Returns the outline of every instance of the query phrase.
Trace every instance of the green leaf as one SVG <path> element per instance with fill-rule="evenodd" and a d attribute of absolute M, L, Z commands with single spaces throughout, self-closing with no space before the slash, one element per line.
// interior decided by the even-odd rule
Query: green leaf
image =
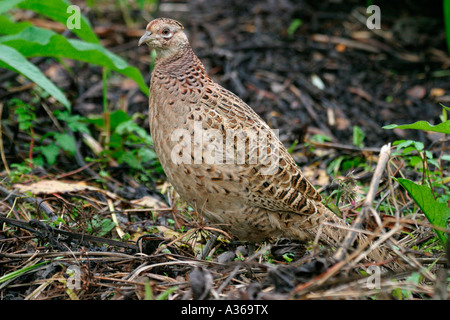
<path fill-rule="evenodd" d="M 21 2 L 25 1 L 23 0 L 4 0 L 0 1 L 0 14 L 5 12 L 13 8 Z"/>
<path fill-rule="evenodd" d="M 88 226 L 88 231 L 91 235 L 95 232 L 97 236 L 104 236 L 114 229 L 116 225 L 111 219 L 106 218 L 101 220 L 98 216 L 94 216 L 91 220 L 89 225 Z"/>
<path fill-rule="evenodd" d="M 419 130 L 430 131 L 447 134 L 450 134 L 450 120 L 449 120 L 436 125 L 432 125 L 425 121 L 418 121 L 412 124 L 398 125 L 394 124 L 388 125 L 383 127 L 383 129 L 392 129 L 396 128 L 401 129 L 412 129 Z"/>
<path fill-rule="evenodd" d="M 353 144 L 358 147 L 362 148 L 363 146 L 363 141 L 365 138 L 365 134 L 362 129 L 358 126 L 354 126 L 353 129 Z"/>
<path fill-rule="evenodd" d="M 55 110 L 54 114 L 58 119 L 63 121 L 66 122 L 67 126 L 74 132 L 79 132 L 91 134 L 86 123 L 87 119 L 79 115 L 73 115 L 68 112 L 69 111 L 63 110 Z"/>
<path fill-rule="evenodd" d="M 302 19 L 296 18 L 290 24 L 287 30 L 288 35 L 291 36 L 295 33 L 295 32 L 303 23 Z"/>
<path fill-rule="evenodd" d="M 60 149 L 56 144 L 52 143 L 52 144 L 46 146 L 42 146 L 37 149 L 40 150 L 44 156 L 46 160 L 49 165 L 53 165 L 55 163 L 56 159 L 59 154 L 59 151 Z"/>
<path fill-rule="evenodd" d="M 142 148 L 138 150 L 137 154 L 138 158 L 140 158 L 142 162 L 148 162 L 153 161 L 157 159 L 156 154 L 153 150 L 146 148 Z"/>
<path fill-rule="evenodd" d="M 131 119 L 121 123 L 115 128 L 115 132 L 116 132 L 121 135 L 135 133 L 140 137 L 145 139 L 149 137 L 147 130 L 141 127 Z"/>
<path fill-rule="evenodd" d="M 21 22 L 14 22 L 10 20 L 5 16 L 0 16 L 0 34 L 15 34 L 20 32 L 26 28 L 31 26 L 33 25 L 29 22 L 25 21 Z M 2 3 L 3 2 L 0 2 L 0 8 Z"/>
<path fill-rule="evenodd" d="M 4 283 L 4 282 L 13 280 L 18 277 L 23 275 L 36 269 L 48 263 L 52 262 L 52 260 L 46 260 L 48 261 L 44 261 L 34 264 L 35 265 L 26 266 L 22 268 L 3 275 L 0 278 L 0 284 Z"/>
<path fill-rule="evenodd" d="M 128 65 L 126 61 L 100 45 L 95 43 L 90 43 L 75 39 L 68 39 L 61 35 L 49 30 L 37 27 L 31 26 L 17 34 L 0 37 L 0 42 L 14 48 L 27 57 L 44 56 L 62 58 L 67 58 L 82 61 L 108 68 L 124 75 L 134 80 L 142 91 L 148 95 L 149 90 L 142 75 L 138 69 Z"/>
<path fill-rule="evenodd" d="M 434 159 L 430 159 L 426 160 L 429 161 L 427 162 L 433 165 L 437 168 L 440 168 L 439 163 Z"/>
<path fill-rule="evenodd" d="M 171 287 L 166 290 L 158 295 L 155 300 L 167 300 L 172 292 L 174 292 L 179 289 L 178 288 L 177 286 L 173 286 L 175 287 Z"/>
<path fill-rule="evenodd" d="M 450 53 L 450 0 L 443 0 L 443 5 L 444 17 L 446 34 L 447 44 L 447 48 L 449 55 Z"/>
<path fill-rule="evenodd" d="M 130 120 L 131 118 L 125 111 L 121 110 L 116 110 L 110 114 L 110 123 L 111 129 L 112 131 L 116 131 L 116 128 L 120 125 Z"/>
<path fill-rule="evenodd" d="M 69 109 L 70 107 L 70 103 L 64 95 L 35 65 L 31 63 L 19 52 L 13 48 L 2 44 L 0 44 L 0 66 L 14 71 L 20 73 L 34 82 L 60 102 Z"/>
<path fill-rule="evenodd" d="M 68 152 L 73 155 L 76 151 L 76 144 L 75 140 L 71 135 L 64 133 L 54 133 L 55 140 L 56 142 L 63 150 Z"/>
<path fill-rule="evenodd" d="M 29 129 L 33 124 L 33 121 L 37 120 L 36 119 L 36 115 L 34 111 L 34 107 L 25 103 L 18 99 L 14 98 L 10 100 L 10 104 L 13 105 L 17 106 L 17 107 L 14 112 L 17 116 L 17 121 L 19 124 L 19 129 L 25 131 Z"/>
<path fill-rule="evenodd" d="M 413 272 L 406 280 L 405 282 L 408 283 L 415 284 L 413 285 L 418 285 L 420 282 L 422 278 L 422 275 L 418 272 Z M 403 295 L 405 298 L 409 298 L 412 294 L 411 290 L 402 289 L 401 291 Z"/>
<path fill-rule="evenodd" d="M 129 152 L 120 152 L 120 156 L 116 158 L 118 159 L 117 160 L 120 164 L 126 162 L 124 163 L 128 164 L 131 168 L 141 170 L 143 169 L 141 162 L 141 161 L 138 160 L 135 155 Z"/>
<path fill-rule="evenodd" d="M 419 164 L 422 164 L 422 158 L 418 156 L 412 156 L 410 160 L 410 165 L 414 167 Z"/>
<path fill-rule="evenodd" d="M 26 0 L 20 2 L 17 6 L 22 9 L 31 10 L 42 15 L 47 17 L 53 20 L 61 23 L 66 26 L 68 20 L 73 14 L 72 12 L 68 11 L 68 7 L 72 4 L 68 1 L 64 0 Z M 80 28 L 71 29 L 72 32 L 85 41 L 93 43 L 99 43 L 99 40 L 93 30 L 88 20 L 81 13 L 80 18 Z"/>
<path fill-rule="evenodd" d="M 395 140 L 392 145 L 395 146 L 397 146 L 397 151 L 410 145 L 413 144 L 413 140 Z"/>
<path fill-rule="evenodd" d="M 433 225 L 446 229 L 447 227 L 447 222 L 450 217 L 450 209 L 446 203 L 441 203 L 435 200 L 432 193 L 431 189 L 427 186 L 417 184 L 407 179 L 400 178 L 396 179 L 402 187 L 406 189 L 409 194 L 420 208 L 425 215 L 429 222 Z M 448 237 L 446 233 L 438 230 L 435 230 L 441 242 L 445 245 Z"/>

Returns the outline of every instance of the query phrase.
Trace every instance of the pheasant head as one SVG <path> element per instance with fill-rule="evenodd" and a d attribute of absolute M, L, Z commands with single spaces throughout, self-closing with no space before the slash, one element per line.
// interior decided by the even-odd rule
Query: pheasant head
<path fill-rule="evenodd" d="M 183 31 L 184 29 L 183 25 L 177 21 L 167 18 L 160 18 L 152 21 L 147 25 L 145 34 L 140 39 L 138 43 L 139 46 L 144 43 L 156 50 L 157 56 L 158 59 L 163 60 L 173 58 L 180 55 L 189 45 L 187 37 Z"/>

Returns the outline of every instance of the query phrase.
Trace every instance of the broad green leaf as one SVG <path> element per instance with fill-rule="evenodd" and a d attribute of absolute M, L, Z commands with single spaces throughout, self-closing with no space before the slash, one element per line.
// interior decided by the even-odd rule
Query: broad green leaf
<path fill-rule="evenodd" d="M 64 0 L 27 0 L 19 2 L 17 6 L 22 9 L 31 10 L 42 15 L 47 17 L 53 20 L 61 23 L 66 26 L 68 20 L 73 14 L 72 12 L 68 11 L 68 7 L 72 4 L 68 1 Z M 88 20 L 82 15 L 80 15 L 80 27 L 71 29 L 72 32 L 85 41 L 93 43 L 99 43 L 99 40 L 93 30 Z"/>
<path fill-rule="evenodd" d="M 433 225 L 446 229 L 447 227 L 447 222 L 450 217 L 450 210 L 447 204 L 438 202 L 434 198 L 431 189 L 427 186 L 417 184 L 407 179 L 400 178 L 396 179 L 402 187 L 406 189 L 409 194 L 420 208 L 425 215 L 429 222 Z M 446 233 L 438 230 L 435 230 L 440 240 L 445 245 L 448 237 Z"/>
<path fill-rule="evenodd" d="M 13 8 L 17 5 L 26 0 L 0 0 L 0 14 L 5 12 Z"/>
<path fill-rule="evenodd" d="M 396 128 L 401 129 L 411 129 L 429 131 L 437 132 L 446 134 L 450 134 L 450 120 L 449 120 L 436 125 L 432 125 L 429 123 L 425 121 L 418 121 L 412 124 L 398 125 L 394 124 L 388 125 L 383 127 L 383 129 L 392 129 Z"/>
<path fill-rule="evenodd" d="M 15 34 L 20 32 L 26 28 L 31 26 L 33 25 L 29 22 L 25 21 L 21 22 L 14 22 L 10 20 L 5 16 L 0 16 L 0 34 Z"/>
<path fill-rule="evenodd" d="M 0 67 L 6 68 L 20 73 L 31 80 L 41 87 L 56 99 L 69 109 L 70 107 L 70 103 L 64 95 L 35 65 L 31 63 L 18 51 L 8 46 L 4 45 L 0 43 Z"/>
<path fill-rule="evenodd" d="M 128 65 L 126 61 L 98 44 L 94 43 L 90 43 L 75 39 L 68 39 L 61 35 L 49 30 L 32 26 L 17 34 L 0 37 L 0 43 L 13 47 L 27 57 L 42 56 L 66 58 L 83 61 L 105 67 L 120 73 L 134 80 L 142 91 L 148 95 L 148 88 L 142 75 L 138 69 Z"/>
<path fill-rule="evenodd" d="M 117 127 L 121 124 L 130 120 L 131 118 L 125 111 L 121 110 L 116 110 L 110 114 L 110 122 L 111 130 L 114 131 L 115 131 Z"/>
<path fill-rule="evenodd" d="M 443 12 L 445 24 L 445 30 L 447 42 L 447 46 L 448 54 L 450 54 L 450 1 L 448 0 L 443 0 Z"/>

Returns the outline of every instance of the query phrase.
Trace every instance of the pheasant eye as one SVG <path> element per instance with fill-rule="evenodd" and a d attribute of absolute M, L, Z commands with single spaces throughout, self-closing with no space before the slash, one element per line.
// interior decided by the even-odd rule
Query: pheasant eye
<path fill-rule="evenodd" d="M 165 37 L 170 37 L 172 34 L 168 28 L 166 28 L 162 30 L 161 34 Z"/>

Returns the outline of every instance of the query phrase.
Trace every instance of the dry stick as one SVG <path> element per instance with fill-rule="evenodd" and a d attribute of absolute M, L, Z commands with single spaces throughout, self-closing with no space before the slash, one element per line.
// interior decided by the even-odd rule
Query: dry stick
<path fill-rule="evenodd" d="M 390 156 L 390 143 L 381 148 L 379 161 L 378 163 L 371 181 L 370 187 L 366 198 L 363 204 L 361 214 L 357 216 L 353 224 L 353 229 L 361 229 L 361 228 L 370 209 L 374 200 L 382 174 L 385 168 Z M 347 253 L 348 249 L 356 238 L 358 231 L 352 231 L 347 234 L 340 247 L 336 252 L 333 258 L 337 261 L 343 260 Z"/>

